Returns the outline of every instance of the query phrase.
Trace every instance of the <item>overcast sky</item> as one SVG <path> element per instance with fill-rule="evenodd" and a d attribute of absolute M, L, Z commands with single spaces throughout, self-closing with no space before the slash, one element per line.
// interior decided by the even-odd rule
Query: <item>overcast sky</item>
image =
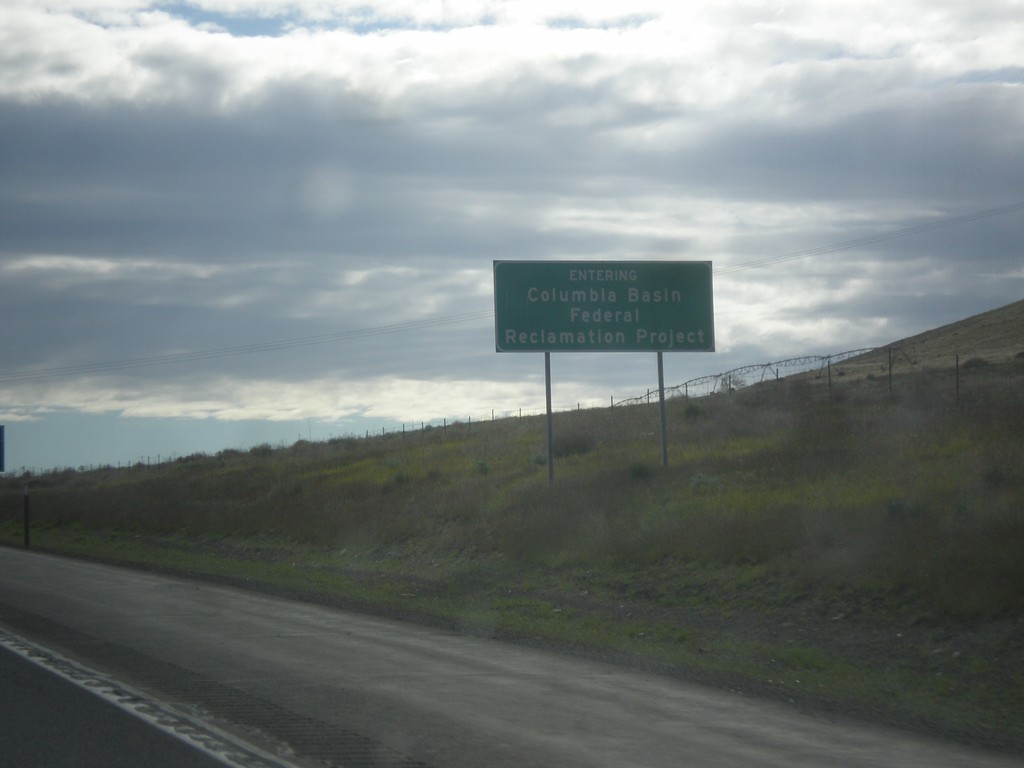
<path fill-rule="evenodd" d="M 494 259 L 709 260 L 714 263 L 717 353 L 666 355 L 666 384 L 768 360 L 878 345 L 1024 297 L 1024 1 L 953 0 L 747 2 L 652 0 L 206 0 L 158 4 L 137 0 L 0 0 L 0 422 L 7 425 L 7 469 L 111 463 L 371 431 L 444 418 L 475 419 L 544 407 L 543 356 L 494 351 L 492 264 Z M 607 402 L 657 386 L 653 354 L 554 354 L 554 406 Z"/>

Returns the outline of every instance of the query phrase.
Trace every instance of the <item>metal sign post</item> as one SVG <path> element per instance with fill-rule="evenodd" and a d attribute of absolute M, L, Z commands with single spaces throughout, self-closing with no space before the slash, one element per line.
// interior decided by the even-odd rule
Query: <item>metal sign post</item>
<path fill-rule="evenodd" d="M 665 395 L 663 354 L 660 350 L 657 354 L 660 416 L 661 428 L 661 441 L 662 463 L 663 467 L 668 467 L 667 430 Z"/>
<path fill-rule="evenodd" d="M 553 456 L 554 452 L 553 443 L 553 425 L 552 402 L 551 371 L 550 352 L 545 352 L 545 374 L 546 396 L 546 414 L 547 436 L 547 456 L 548 476 L 549 484 L 553 482 Z"/>

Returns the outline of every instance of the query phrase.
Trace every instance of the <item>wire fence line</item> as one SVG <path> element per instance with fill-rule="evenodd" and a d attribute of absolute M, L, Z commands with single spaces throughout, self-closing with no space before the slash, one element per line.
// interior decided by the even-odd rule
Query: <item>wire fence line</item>
<path fill-rule="evenodd" d="M 914 352 L 891 344 L 887 347 L 869 347 L 828 354 L 803 355 L 779 360 L 741 366 L 719 373 L 697 377 L 665 389 L 666 398 L 692 398 L 730 392 L 768 380 L 778 380 L 796 374 L 819 371 L 823 377 L 827 372 L 831 381 L 833 367 L 844 362 L 856 362 L 856 358 L 883 351 L 887 352 L 887 358 L 867 358 L 859 363 L 873 372 L 888 366 L 890 381 L 896 363 L 918 365 Z M 445 433 L 450 429 L 458 431 L 471 430 L 474 426 L 505 419 L 530 417 L 544 415 L 545 409 L 492 410 L 472 416 L 449 418 L 445 417 L 382 427 L 377 431 L 366 430 L 364 435 L 351 434 L 335 435 L 317 440 L 300 438 L 295 444 L 319 442 L 325 443 L 377 437 L 390 437 L 439 430 Z M 119 471 L 144 468 L 185 461 L 192 458 L 250 453 L 258 454 L 274 450 L 275 446 L 264 443 L 245 450 L 227 448 L 214 454 L 197 453 L 182 457 L 175 454 L 148 456 L 133 462 L 73 467 L 68 466 L 49 469 L 21 468 L 20 475 L 42 475 L 76 471 L 113 470 Z M 608 402 L 582 401 L 553 408 L 557 414 L 603 407 L 613 408 L 657 402 L 659 395 L 658 389 L 648 389 L 645 393 L 617 399 L 613 394 Z M 956 360 L 958 397 L 960 364 L 958 354 Z M 275 447 L 283 449 L 288 446 L 282 441 Z M 845 374 L 846 370 L 837 372 L 838 377 Z M 8 477 L 19 473 L 7 472 Z"/>
<path fill-rule="evenodd" d="M 897 364 L 918 365 L 919 360 L 913 349 L 895 345 L 868 347 L 833 353 L 804 355 L 761 363 L 744 365 L 719 373 L 697 377 L 665 389 L 666 398 L 688 397 L 702 397 L 735 390 L 771 379 L 777 380 L 796 374 L 818 371 L 823 376 L 830 374 L 835 366 L 845 362 L 858 363 L 875 371 L 887 369 L 891 377 Z M 375 434 L 388 435 L 421 429 L 460 427 L 498 419 L 543 415 L 546 411 L 538 409 L 492 412 L 460 419 L 443 419 L 385 428 Z M 648 389 L 645 393 L 616 399 L 614 395 L 605 403 L 590 401 L 555 407 L 553 411 L 561 413 L 599 407 L 615 407 L 646 404 L 656 401 L 659 396 L 658 389 Z M 856 359 L 884 351 L 886 358 L 867 358 L 861 362 Z M 959 367 L 959 354 L 950 363 L 950 368 Z M 846 370 L 837 371 L 837 376 L 845 376 Z"/>
<path fill-rule="evenodd" d="M 724 372 L 697 377 L 665 389 L 666 397 L 700 397 L 741 388 L 771 378 L 778 379 L 785 375 L 815 370 L 825 371 L 829 366 L 884 348 L 870 347 L 829 354 L 806 355 L 768 362 L 742 366 Z M 521 408 L 517 410 L 492 411 L 468 417 L 416 422 L 390 428 L 385 427 L 375 433 L 367 431 L 366 437 L 377 435 L 385 436 L 421 430 L 455 427 L 467 427 L 473 424 L 500 419 L 544 415 L 544 410 Z M 561 413 L 599 407 L 617 407 L 649 403 L 658 397 L 658 389 L 648 389 L 646 393 L 617 399 L 612 395 L 607 403 L 589 401 L 556 407 L 552 410 Z"/>
<path fill-rule="evenodd" d="M 782 371 L 786 370 L 787 374 L 803 372 L 816 369 L 823 370 L 829 366 L 880 349 L 871 347 L 823 355 L 806 355 L 770 362 L 741 366 L 725 372 L 695 378 L 675 386 L 665 388 L 666 397 L 675 397 L 679 396 L 694 397 L 704 396 L 723 391 L 731 391 L 753 383 L 758 383 L 770 377 L 776 379 L 781 378 Z M 657 395 L 657 391 L 648 390 L 647 394 L 623 399 L 613 405 L 631 405 L 650 401 L 651 397 Z"/>

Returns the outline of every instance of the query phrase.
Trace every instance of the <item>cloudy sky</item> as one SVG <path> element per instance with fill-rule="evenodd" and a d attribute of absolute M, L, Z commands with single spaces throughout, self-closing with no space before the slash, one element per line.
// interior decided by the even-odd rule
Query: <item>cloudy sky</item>
<path fill-rule="evenodd" d="M 7 470 L 113 463 L 360 433 L 431 421 L 544 409 L 543 355 L 494 352 L 492 260 L 711 260 L 714 265 L 717 353 L 665 355 L 668 385 L 753 362 L 875 346 L 1024 297 L 1024 2 L 1017 0 L 760 1 L 586 0 L 207 0 L 153 4 L 144 0 L 0 0 L 0 423 L 7 425 Z M 553 355 L 555 408 L 633 396 L 658 383 L 653 354 Z"/>

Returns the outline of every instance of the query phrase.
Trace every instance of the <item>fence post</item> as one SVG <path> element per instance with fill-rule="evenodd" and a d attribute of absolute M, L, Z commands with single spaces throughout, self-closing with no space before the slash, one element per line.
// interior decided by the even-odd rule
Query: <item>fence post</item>
<path fill-rule="evenodd" d="M 955 356 L 955 380 L 956 392 L 955 403 L 957 407 L 959 407 L 960 401 L 960 375 L 959 356 L 958 352 Z"/>
<path fill-rule="evenodd" d="M 892 349 L 890 346 L 887 351 L 888 351 L 888 390 L 890 395 L 892 394 L 893 382 L 893 354 Z"/>

